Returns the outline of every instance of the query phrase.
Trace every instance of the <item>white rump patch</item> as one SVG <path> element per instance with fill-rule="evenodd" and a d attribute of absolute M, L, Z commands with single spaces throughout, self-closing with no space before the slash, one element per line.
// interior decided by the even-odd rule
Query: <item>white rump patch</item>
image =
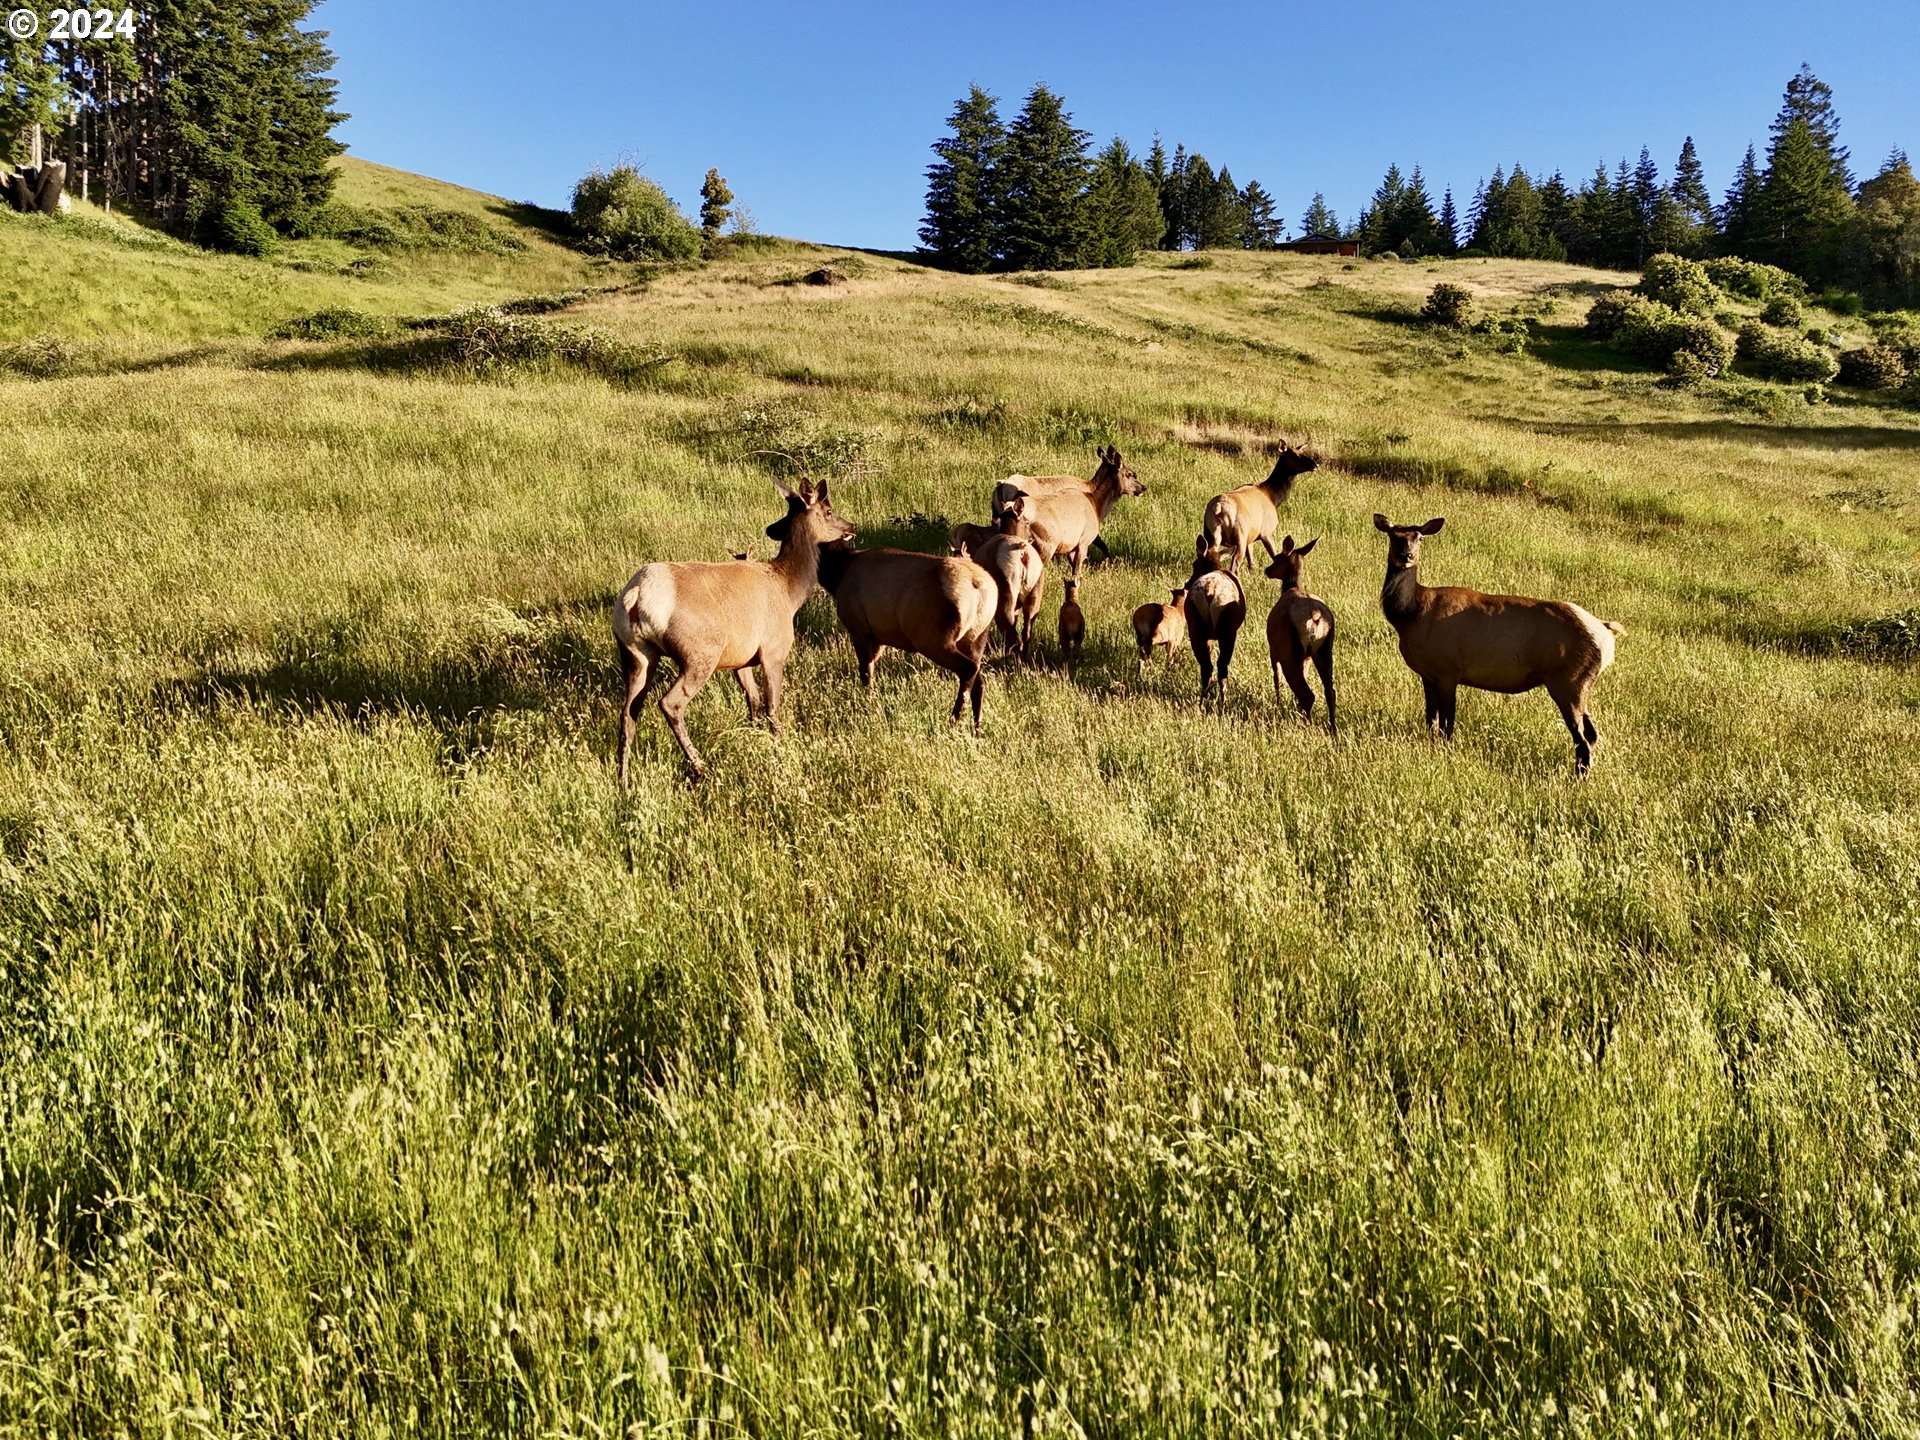
<path fill-rule="evenodd" d="M 636 574 L 622 598 L 622 607 L 631 627 L 631 638 L 637 641 L 658 641 L 664 634 L 672 618 L 677 598 L 676 582 L 670 566 L 656 563 L 642 567 Z"/>
<path fill-rule="evenodd" d="M 1581 606 L 1568 602 L 1568 607 L 1580 621 L 1590 636 L 1600 656 L 1600 670 L 1607 669 L 1615 659 L 1616 637 L 1607 625 Z"/>

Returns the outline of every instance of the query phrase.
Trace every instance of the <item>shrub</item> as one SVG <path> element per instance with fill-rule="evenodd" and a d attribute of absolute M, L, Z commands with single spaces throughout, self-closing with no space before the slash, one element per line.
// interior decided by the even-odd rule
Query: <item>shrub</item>
<path fill-rule="evenodd" d="M 1821 294 L 1816 300 L 1816 304 L 1832 313 L 1847 317 L 1856 317 L 1862 315 L 1864 308 L 1863 300 L 1859 293 L 1830 289 Z"/>
<path fill-rule="evenodd" d="M 1799 328 L 1804 322 L 1804 308 L 1796 298 L 1784 294 L 1775 296 L 1766 303 L 1760 318 L 1766 325 L 1783 328 Z"/>
<path fill-rule="evenodd" d="M 1676 353 L 1684 351 L 1696 356 L 1707 375 L 1719 375 L 1732 360 L 1733 346 L 1716 324 L 1704 316 L 1683 314 L 1663 304 L 1634 296 L 1613 336 L 1613 344 L 1623 352 L 1647 363 L 1668 366 Z"/>
<path fill-rule="evenodd" d="M 272 251 L 277 239 L 274 231 L 264 218 L 257 204 L 250 199 L 238 198 L 219 202 L 206 211 L 200 220 L 199 237 L 210 248 L 232 254 L 263 258 Z"/>
<path fill-rule="evenodd" d="M 1711 314 L 1717 297 L 1714 286 L 1705 268 L 1698 262 L 1669 254 L 1658 254 L 1648 261 L 1638 288 L 1640 293 L 1677 311 L 1704 316 Z"/>
<path fill-rule="evenodd" d="M 390 320 L 346 307 L 333 307 L 287 320 L 270 332 L 270 338 L 318 341 L 351 338 L 374 338 L 384 334 L 391 328 Z"/>
<path fill-rule="evenodd" d="M 1472 319 L 1473 299 L 1471 292 L 1461 285 L 1443 282 L 1432 287 L 1421 312 L 1422 317 L 1430 323 L 1456 329 L 1466 328 Z"/>
<path fill-rule="evenodd" d="M 1688 388 L 1713 377 L 1705 362 L 1691 350 L 1675 350 L 1666 363 L 1667 382 L 1674 388 Z"/>
<path fill-rule="evenodd" d="M 1810 343 L 1823 347 L 1838 343 L 1840 338 L 1834 333 L 1824 328 L 1815 326 L 1807 329 L 1804 333 L 1804 338 Z"/>
<path fill-rule="evenodd" d="M 700 234 L 659 185 L 641 175 L 635 167 L 623 164 L 606 171 L 594 170 L 577 183 L 572 200 L 572 220 L 585 248 L 603 254 L 626 259 L 694 259 L 700 254 Z"/>
<path fill-rule="evenodd" d="M 1841 629 L 1836 637 L 1838 648 L 1850 654 L 1877 660 L 1908 661 L 1920 658 L 1920 609 L 1910 609 L 1874 619 L 1857 622 Z"/>
<path fill-rule="evenodd" d="M 1484 316 L 1470 327 L 1474 334 L 1486 337 L 1492 342 L 1492 348 L 1501 353 L 1515 354 L 1523 352 L 1532 337 L 1532 330 L 1526 318 L 1513 315 L 1502 317 Z"/>
<path fill-rule="evenodd" d="M 1909 372 L 1920 373 L 1920 320 L 1910 315 L 1896 314 L 1875 318 L 1873 322 L 1877 343 L 1890 347 L 1900 352 Z"/>
<path fill-rule="evenodd" d="M 1762 302 L 1777 294 L 1805 297 L 1805 283 L 1789 272 L 1774 266 L 1759 264 L 1734 257 L 1723 257 L 1705 261 L 1702 266 L 1714 284 L 1727 293 Z"/>
<path fill-rule="evenodd" d="M 1737 357 L 1749 372 L 1762 378 L 1789 381 L 1824 382 L 1833 378 L 1839 366 L 1829 353 L 1797 336 L 1770 330 L 1758 322 L 1750 321 L 1740 331 L 1736 348 Z"/>
<path fill-rule="evenodd" d="M 1877 390 L 1897 390 L 1906 382 L 1909 371 L 1901 351 L 1886 345 L 1869 345 L 1842 353 L 1839 358 L 1838 377 L 1841 383 L 1862 389 Z"/>
<path fill-rule="evenodd" d="M 440 338 L 439 352 L 452 366 L 478 376 L 494 376 L 522 369 L 539 371 L 569 366 L 615 381 L 631 381 L 668 357 L 650 355 L 598 331 L 580 327 L 561 326 L 510 314 L 495 306 L 475 306 L 430 323 L 430 327 Z"/>
<path fill-rule="evenodd" d="M 531 316 L 551 313 L 571 308 L 589 299 L 588 292 L 584 290 L 573 290 L 548 294 L 527 296 L 503 302 L 499 307 L 505 314 L 515 316 Z"/>
<path fill-rule="evenodd" d="M 1598 297 L 1590 307 L 1586 317 L 1585 328 L 1590 336 L 1600 339 L 1611 339 L 1619 330 L 1627 315 L 1636 304 L 1644 303 L 1641 298 L 1626 292 L 1615 292 Z"/>

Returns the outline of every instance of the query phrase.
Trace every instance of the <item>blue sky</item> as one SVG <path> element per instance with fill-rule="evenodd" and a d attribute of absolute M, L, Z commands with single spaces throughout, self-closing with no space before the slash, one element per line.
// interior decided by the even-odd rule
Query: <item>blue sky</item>
<path fill-rule="evenodd" d="M 534 5 L 521 0 L 323 0 L 313 23 L 332 32 L 352 153 L 517 199 L 564 206 L 574 180 L 592 166 L 630 158 L 691 210 L 707 166 L 718 166 L 763 231 L 828 242 L 900 249 L 914 245 L 930 144 L 970 82 L 999 94 L 1007 119 L 1036 80 L 1054 87 L 1098 144 L 1117 132 L 1143 150 L 1155 132 L 1267 186 L 1295 225 L 1317 188 L 1349 220 L 1391 161 L 1423 165 L 1435 198 L 1451 184 L 1461 205 L 1495 164 L 1578 177 L 1649 144 L 1665 175 L 1691 132 L 1717 197 L 1750 139 L 1763 149 L 1783 84 L 1804 58 L 1832 86 L 1856 172 L 1870 173 L 1895 143 L 1920 154 L 1920 14 L 1913 0 L 1855 0 L 1843 5 L 1764 0 L 1646 6 L 1329 0 L 1325 3 L 1059 4 L 765 3 Z"/>

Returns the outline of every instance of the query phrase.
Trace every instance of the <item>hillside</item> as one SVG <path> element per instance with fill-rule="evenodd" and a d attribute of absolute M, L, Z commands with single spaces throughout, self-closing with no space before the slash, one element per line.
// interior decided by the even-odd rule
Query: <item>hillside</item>
<path fill-rule="evenodd" d="M 597 1434 L 711 1427 L 773 1433 L 1206 1433 L 1893 1433 L 1915 1426 L 1920 1258 L 1920 821 L 1913 744 L 1920 678 L 1875 622 L 1911 610 L 1920 573 L 1920 414 L 1845 393 L 1737 381 L 1670 391 L 1579 333 L 1587 303 L 1623 276 L 1535 262 L 1374 263 L 1250 254 L 1157 257 L 1126 271 L 988 279 L 786 241 L 660 275 L 581 260 L 502 203 L 348 161 L 347 204 L 460 210 L 521 241 L 502 255 L 305 245 L 246 262 L 0 219 L 0 339 L 60 338 L 58 378 L 0 372 L 0 1213 L 0 1434 L 382 1432 Z M 1082 596 L 1091 633 L 1078 675 L 994 665 L 980 740 L 947 726 L 948 679 L 893 657 L 868 695 L 828 604 L 805 608 L 777 741 L 717 682 L 688 715 L 713 773 L 691 788 L 656 713 L 642 721 L 631 793 L 615 793 L 609 598 L 642 560 L 768 553 L 784 450 L 823 476 L 866 542 L 931 547 L 1007 473 L 1085 472 L 1113 442 L 1149 488 L 1116 508 Z M 1281 436 L 1322 455 L 1283 513 L 1339 623 L 1340 742 L 1275 705 L 1262 626 L 1274 587 L 1256 574 L 1225 714 L 1202 714 L 1193 659 L 1137 675 L 1128 613 L 1185 578 L 1206 497 L 1263 475 Z M 1421 694 L 1381 616 L 1378 512 L 1448 523 L 1426 546 L 1424 579 L 1572 598 L 1627 631 L 1594 699 L 1604 747 L 1584 783 L 1547 699 L 1465 694 L 1450 747 L 1421 733 Z M 394 317 L 577 288 L 600 292 L 544 320 L 604 335 L 588 353 L 645 356 L 616 382 L 551 357 L 474 374 L 412 330 L 318 344 L 265 337 L 326 305 Z M 1524 354 L 1412 322 L 1438 278 L 1534 323 Z M 792 283 L 830 259 L 847 284 Z"/>

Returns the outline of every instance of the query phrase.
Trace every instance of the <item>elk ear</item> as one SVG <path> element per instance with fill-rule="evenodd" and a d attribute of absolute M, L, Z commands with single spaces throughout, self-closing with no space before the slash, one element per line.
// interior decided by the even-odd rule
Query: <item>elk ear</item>
<path fill-rule="evenodd" d="M 1196 536 L 1196 545 L 1195 549 L 1196 557 L 1204 556 L 1207 551 L 1206 537 L 1202 534 Z"/>
<path fill-rule="evenodd" d="M 1384 533 L 1390 533 L 1392 528 L 1386 517 L 1382 514 L 1376 512 L 1373 517 L 1375 528 Z"/>
<path fill-rule="evenodd" d="M 1303 556 L 1312 551 L 1318 542 L 1318 537 L 1297 548 L 1296 556 Z"/>
<path fill-rule="evenodd" d="M 1444 525 L 1444 517 L 1434 517 L 1418 528 L 1420 533 L 1429 535 L 1438 533 Z"/>
<path fill-rule="evenodd" d="M 1282 554 L 1293 552 L 1295 548 L 1294 538 L 1289 534 L 1283 537 L 1283 544 L 1280 550 Z"/>
<path fill-rule="evenodd" d="M 827 480 L 822 479 L 818 484 L 815 490 L 815 499 L 822 508 L 831 509 Z"/>

